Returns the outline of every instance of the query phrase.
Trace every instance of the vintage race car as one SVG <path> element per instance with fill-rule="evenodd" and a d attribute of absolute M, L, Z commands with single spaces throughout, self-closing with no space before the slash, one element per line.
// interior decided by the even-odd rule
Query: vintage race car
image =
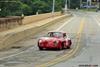
<path fill-rule="evenodd" d="M 68 48 L 69 49 L 72 43 L 71 39 L 65 34 L 67 33 L 61 32 L 48 32 L 47 36 L 39 38 L 38 42 L 38 46 L 40 50 L 46 49 L 49 48 L 59 49 L 62 50 L 60 49 Z"/>

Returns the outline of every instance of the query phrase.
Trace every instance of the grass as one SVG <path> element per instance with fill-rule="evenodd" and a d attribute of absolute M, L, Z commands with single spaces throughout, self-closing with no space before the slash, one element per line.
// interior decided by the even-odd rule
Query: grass
<path fill-rule="evenodd" d="M 96 11 L 96 8 L 83 8 L 79 10 L 86 11 Z"/>

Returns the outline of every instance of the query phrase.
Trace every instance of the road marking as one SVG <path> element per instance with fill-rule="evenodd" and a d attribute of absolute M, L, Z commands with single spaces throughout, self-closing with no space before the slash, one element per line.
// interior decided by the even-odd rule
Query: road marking
<path fill-rule="evenodd" d="M 93 35 L 94 33 L 94 29 L 93 20 L 90 20 L 93 18 L 91 16 L 91 19 L 89 17 L 89 24 L 88 28 L 89 26 L 89 31 L 90 33 L 89 34 Z"/>
<path fill-rule="evenodd" d="M 27 52 L 35 47 L 32 47 L 27 50 L 20 52 L 16 54 L 10 55 L 6 57 L 1 57 L 0 60 L 7 59 L 5 58 L 10 58 L 16 56 L 25 52 Z"/>
<path fill-rule="evenodd" d="M 68 59 L 75 55 L 79 48 L 80 48 L 80 44 L 79 44 L 82 30 L 83 30 L 85 20 L 84 22 L 85 19 L 82 19 L 80 25 L 79 30 L 78 30 L 76 38 L 78 38 L 77 44 L 75 48 L 69 51 L 70 54 L 68 54 L 68 53 L 60 57 L 55 58 L 55 59 L 48 62 L 40 65 L 36 65 L 35 67 L 46 67 L 56 64 L 60 62 Z"/>
<path fill-rule="evenodd" d="M 16 56 L 25 52 L 28 52 L 29 50 L 35 48 L 33 47 L 30 48 L 24 51 L 20 52 L 16 54 L 10 55 L 9 56 L 0 58 L 0 60 L 1 60 L 12 57 Z M 73 20 L 76 16 L 73 17 L 66 22 L 60 27 L 56 30 L 59 31 L 62 27 L 63 29 L 63 25 L 64 26 L 69 22 Z"/>
<path fill-rule="evenodd" d="M 100 24 L 99 20 L 100 21 L 98 17 L 98 21 L 96 15 L 95 17 L 92 16 L 98 25 L 100 26 Z"/>
<path fill-rule="evenodd" d="M 67 21 L 57 29 L 55 30 L 57 31 L 61 30 L 63 27 L 74 19 L 75 19 L 75 15 L 74 17 Z"/>

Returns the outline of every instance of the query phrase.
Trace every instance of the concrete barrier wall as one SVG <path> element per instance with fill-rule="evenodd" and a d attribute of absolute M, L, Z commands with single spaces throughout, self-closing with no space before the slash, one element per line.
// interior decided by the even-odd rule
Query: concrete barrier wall
<path fill-rule="evenodd" d="M 3 48 L 8 48 L 14 45 L 12 44 L 23 39 L 31 35 L 33 35 L 44 29 L 46 29 L 44 28 L 55 23 L 64 19 L 68 17 L 70 17 L 70 15 L 65 15 L 63 16 L 62 16 L 58 18 L 54 19 L 56 20 L 48 21 L 49 22 L 45 24 L 40 26 L 35 27 L 21 31 L 11 33 L 11 34 L 0 35 L 1 40 L 0 41 L 0 50 L 5 49 Z"/>
<path fill-rule="evenodd" d="M 29 23 L 33 23 L 38 21 L 43 20 L 53 16 L 60 16 L 61 15 L 61 12 L 54 12 L 54 13 L 45 13 L 45 14 L 31 15 L 31 16 L 25 16 L 23 20 L 21 20 L 21 18 L 18 17 L 18 16 L 11 16 L 11 17 L 9 17 L 11 19 L 11 17 L 13 18 L 18 17 L 18 18 L 16 19 L 16 22 L 15 19 L 10 20 L 9 22 L 8 21 L 6 21 L 7 18 L 2 18 L 3 19 L 3 21 L 0 22 L 0 33 L 1 31 L 6 31 L 6 30 L 13 29 L 17 27 L 20 27 L 22 24 L 29 24 Z M 19 24 L 19 21 L 20 21 L 20 24 Z M 5 21 L 4 23 L 3 21 Z M 5 20 L 4 20 L 5 19 Z"/>
<path fill-rule="evenodd" d="M 60 16 L 61 14 L 61 12 L 57 12 L 53 13 L 49 13 L 41 14 L 37 15 L 27 16 L 23 19 L 23 24 L 31 23 L 34 22 L 39 21 L 44 19 L 49 18 L 53 16 Z"/>

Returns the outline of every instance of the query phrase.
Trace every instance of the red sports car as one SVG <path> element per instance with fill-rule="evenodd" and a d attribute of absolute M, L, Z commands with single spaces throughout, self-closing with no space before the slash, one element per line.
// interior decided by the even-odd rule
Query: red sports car
<path fill-rule="evenodd" d="M 39 38 L 38 42 L 38 46 L 40 50 L 47 49 L 45 48 L 50 48 L 61 49 L 59 50 L 66 48 L 68 48 L 69 49 L 72 43 L 70 38 L 67 38 L 69 37 L 65 34 L 67 33 L 61 32 L 48 32 L 48 33 L 46 37 L 43 37 Z"/>

